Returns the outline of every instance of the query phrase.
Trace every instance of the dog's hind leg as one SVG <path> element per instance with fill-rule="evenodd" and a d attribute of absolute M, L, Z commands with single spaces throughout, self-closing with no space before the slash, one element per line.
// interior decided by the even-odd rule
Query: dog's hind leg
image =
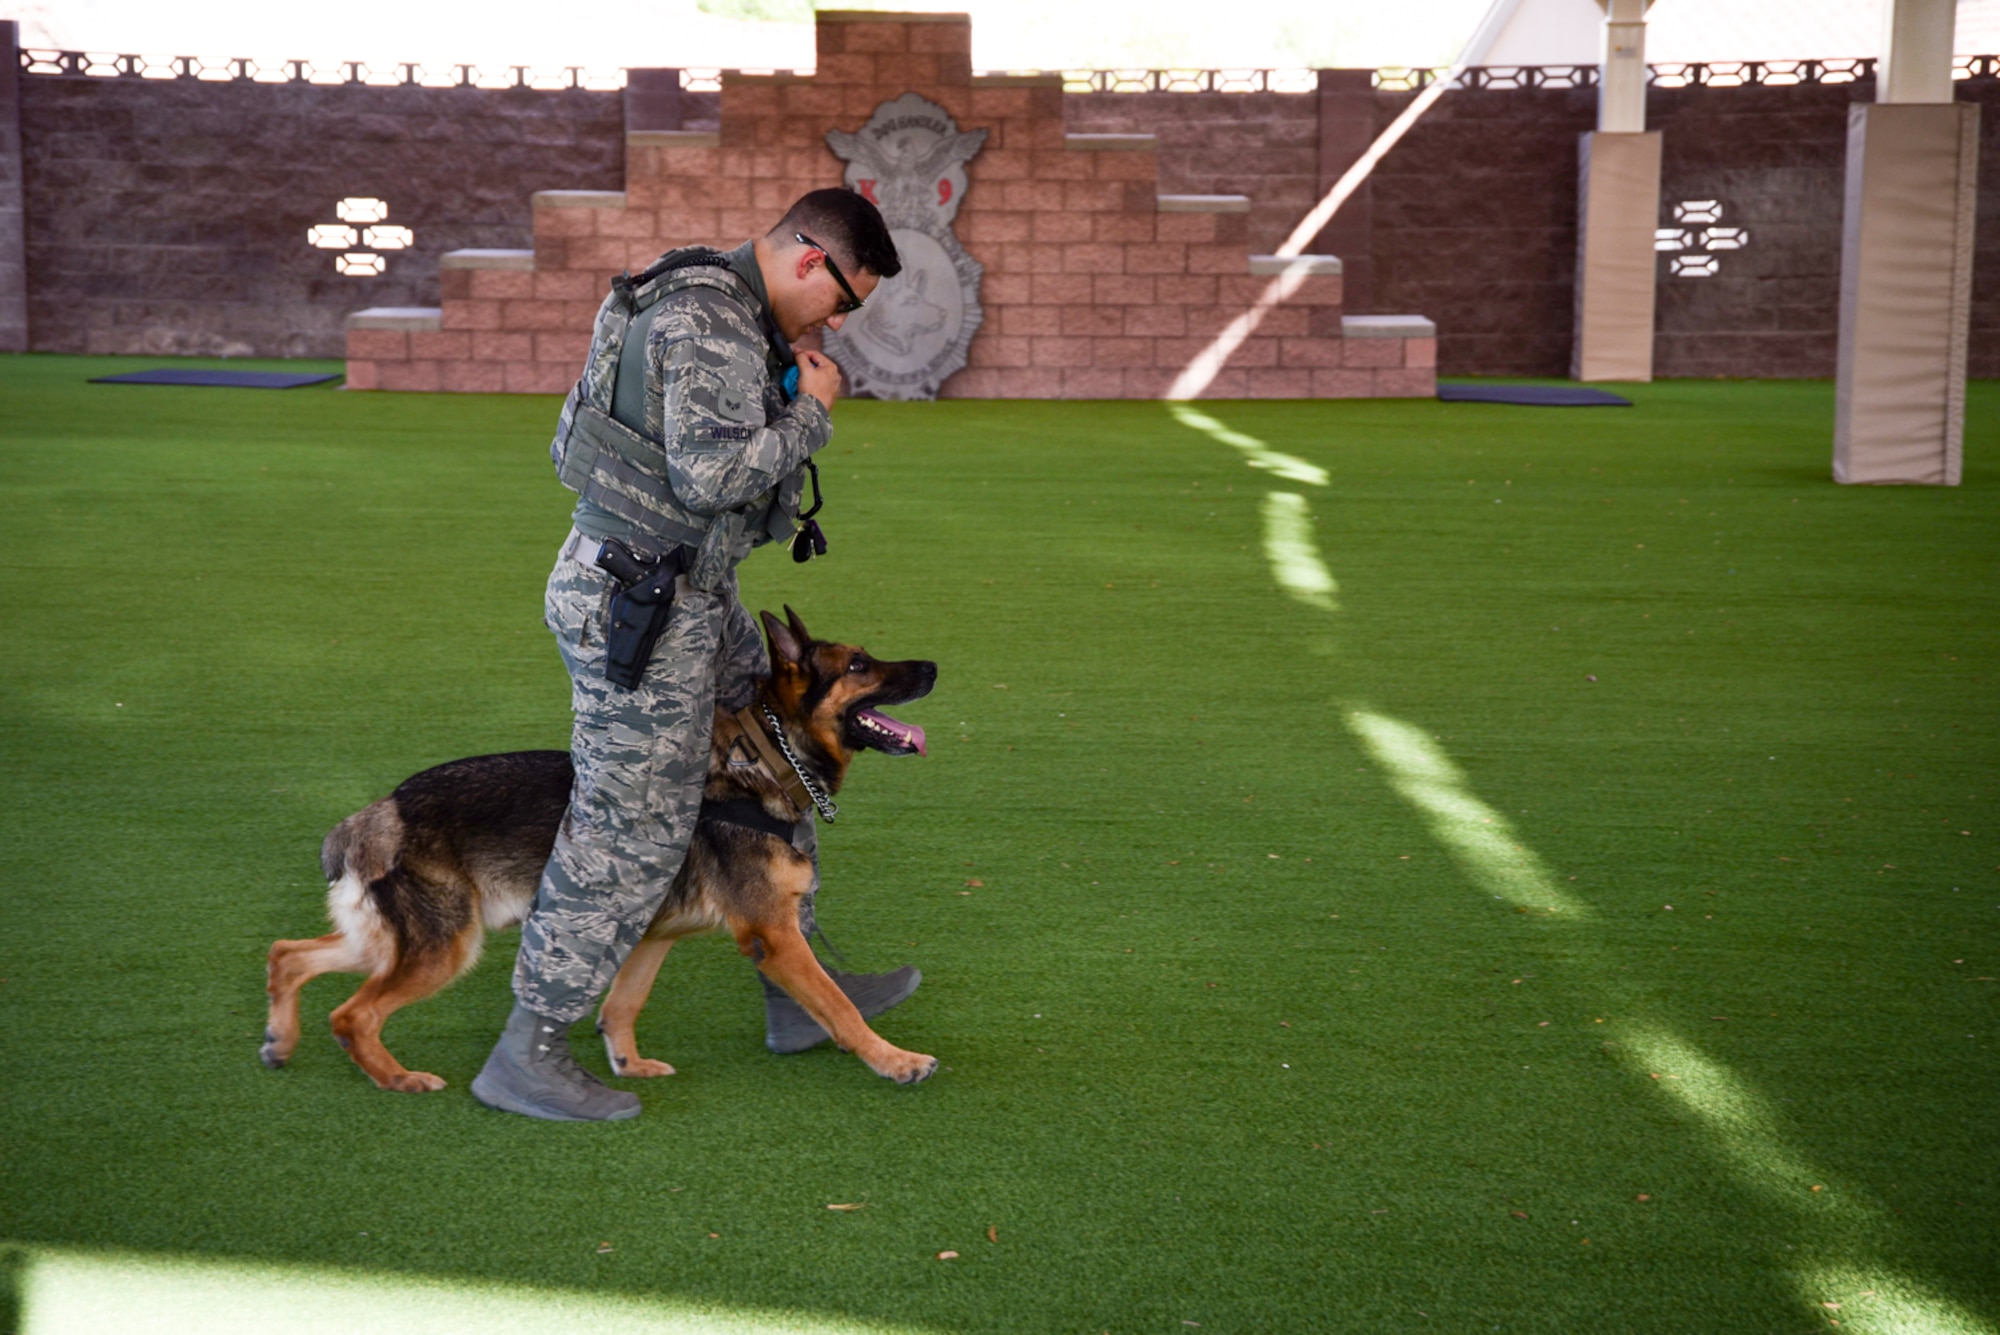
<path fill-rule="evenodd" d="M 617 1075 L 629 1077 L 654 1077 L 674 1075 L 674 1068 L 665 1062 L 639 1056 L 636 1045 L 635 1024 L 674 939 L 647 936 L 638 943 L 619 970 L 601 1008 L 597 1028 L 605 1043 L 612 1069 Z"/>
<path fill-rule="evenodd" d="M 274 1069 L 283 1067 L 293 1054 L 299 1037 L 299 995 L 304 984 L 325 972 L 368 972 L 377 966 L 344 932 L 337 932 L 311 940 L 281 940 L 274 943 L 268 955 L 267 985 L 270 1007 L 260 1057 L 264 1064 Z"/>
<path fill-rule="evenodd" d="M 447 1082 L 432 1073 L 408 1070 L 390 1054 L 379 1038 L 384 1023 L 397 1009 L 435 993 L 476 961 L 481 932 L 476 921 L 456 938 L 428 949 L 407 949 L 392 968 L 369 978 L 348 1001 L 334 1011 L 329 1019 L 337 1039 L 368 1076 L 382 1089 L 403 1092 L 429 1092 L 444 1088 Z"/>

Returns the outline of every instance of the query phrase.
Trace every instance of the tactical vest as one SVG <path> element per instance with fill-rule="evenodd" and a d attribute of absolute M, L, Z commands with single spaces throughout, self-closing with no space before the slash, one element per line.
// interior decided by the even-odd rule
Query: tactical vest
<path fill-rule="evenodd" d="M 693 287 L 712 287 L 754 311 L 757 298 L 720 252 L 695 246 L 672 251 L 639 275 L 618 277 L 598 314 L 584 374 L 565 400 L 550 454 L 561 483 L 660 542 L 664 550 L 687 547 L 683 566 L 693 586 L 708 592 L 749 550 L 756 537 L 752 519 L 765 518 L 764 508 L 754 504 L 711 517 L 690 512 L 677 502 L 669 482 L 664 443 L 644 432 L 647 333 L 663 297 Z M 771 511 L 796 510 L 799 482 L 787 478 Z M 789 514 L 768 515 L 773 537 L 779 524 L 789 525 Z"/>

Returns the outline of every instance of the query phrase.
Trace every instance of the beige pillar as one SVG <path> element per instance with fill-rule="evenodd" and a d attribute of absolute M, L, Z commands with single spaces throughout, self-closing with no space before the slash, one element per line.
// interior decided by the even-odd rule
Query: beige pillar
<path fill-rule="evenodd" d="M 1954 0 L 1892 0 L 1885 16 L 1885 52 L 1878 66 L 1878 102 L 1850 106 L 1843 240 L 1833 472 L 1837 482 L 1958 485 L 1962 468 L 1963 415 L 1976 196 L 1979 107 L 1954 101 L 1950 70 Z"/>
<path fill-rule="evenodd" d="M 1597 129 L 1602 132 L 1636 133 L 1645 131 L 1645 96 L 1648 74 L 1645 58 L 1645 11 L 1649 0 L 1599 0 L 1605 12 L 1603 59 L 1600 68 L 1599 118 Z"/>
<path fill-rule="evenodd" d="M 1652 378 L 1656 269 L 1654 241 L 1659 205 L 1661 137 L 1645 131 L 1646 65 L 1644 55 L 1644 16 L 1647 0 L 1600 0 L 1606 10 L 1604 59 L 1600 73 L 1598 131 L 1581 136 L 1579 166 L 1578 231 L 1572 377 L 1582 381 L 1648 381 Z"/>
<path fill-rule="evenodd" d="M 1877 103 L 1946 104 L 1954 100 L 1951 66 L 1955 28 L 1955 0 L 1888 0 L 1884 7 L 1883 53 L 1878 61 Z"/>

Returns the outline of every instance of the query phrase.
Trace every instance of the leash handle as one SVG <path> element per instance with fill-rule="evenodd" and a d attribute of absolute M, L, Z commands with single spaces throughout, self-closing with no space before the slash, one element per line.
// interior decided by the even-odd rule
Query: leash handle
<path fill-rule="evenodd" d="M 809 520 L 819 512 L 823 505 L 823 499 L 820 488 L 819 473 L 815 462 L 809 459 L 804 462 L 809 473 L 813 497 L 813 504 L 799 515 L 800 520 Z"/>
<path fill-rule="evenodd" d="M 791 554 L 795 563 L 804 563 L 825 554 L 828 546 L 826 537 L 814 518 L 823 505 L 817 465 L 809 459 L 805 462 L 811 481 L 813 504 L 799 515 L 800 526 L 791 542 Z"/>

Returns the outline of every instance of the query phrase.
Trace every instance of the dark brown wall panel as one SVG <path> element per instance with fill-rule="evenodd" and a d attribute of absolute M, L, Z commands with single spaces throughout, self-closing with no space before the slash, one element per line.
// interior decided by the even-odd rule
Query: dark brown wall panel
<path fill-rule="evenodd" d="M 1386 158 L 1374 177 L 1374 309 L 1423 313 L 1438 322 L 1440 374 L 1566 376 L 1573 320 L 1577 139 L 1595 123 L 1596 90 L 1453 90 Z M 1711 199 L 1721 206 L 1719 225 L 1748 229 L 1743 249 L 1718 253 L 1713 277 L 1675 277 L 1668 253 L 1660 255 L 1655 374 L 1665 377 L 1831 377 L 1835 368 L 1847 107 L 1875 95 L 1872 80 L 1831 86 L 1652 88 L 1647 123 L 1663 133 L 1662 226 L 1673 226 L 1675 203 Z M 1982 104 L 1982 166 L 1971 347 L 1972 375 L 2000 374 L 2000 79 L 1961 80 L 1958 97 Z M 1413 95 L 1377 93 L 1376 123 L 1384 127 Z"/>
<path fill-rule="evenodd" d="M 69 352 L 340 357 L 345 314 L 370 305 L 436 305 L 438 255 L 462 247 L 523 248 L 530 244 L 530 191 L 551 188 L 619 189 L 623 171 L 623 109 L 621 92 L 444 89 L 28 75 L 20 79 L 31 332 L 36 349 Z M 307 245 L 309 226 L 335 221 L 335 204 L 348 195 L 382 198 L 391 206 L 388 221 L 414 229 L 415 248 L 391 253 L 381 277 L 345 277 L 334 272 L 334 253 Z"/>
<path fill-rule="evenodd" d="M 1595 90 L 1458 90 L 1445 94 L 1384 159 L 1372 178 L 1373 306 L 1378 313 L 1423 313 L 1439 325 L 1439 373 L 1565 375 L 1570 357 L 1576 217 L 1577 136 L 1595 124 Z M 1377 123 L 1385 128 L 1416 94 L 1379 93 Z"/>

